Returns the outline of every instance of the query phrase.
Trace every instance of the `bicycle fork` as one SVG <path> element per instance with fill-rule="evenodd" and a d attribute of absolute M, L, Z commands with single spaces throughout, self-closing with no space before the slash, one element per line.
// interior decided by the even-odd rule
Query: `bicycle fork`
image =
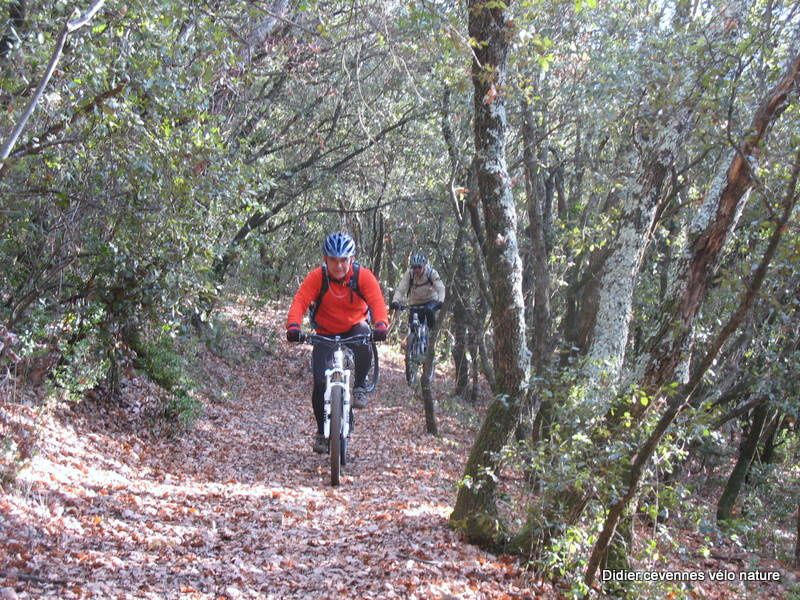
<path fill-rule="evenodd" d="M 345 439 L 349 436 L 350 422 L 349 416 L 350 412 L 350 390 L 349 385 L 351 372 L 338 365 L 343 365 L 343 353 L 338 349 L 334 355 L 334 367 L 325 371 L 326 383 L 326 387 L 324 395 L 324 434 L 326 439 L 330 439 L 331 397 L 332 390 L 339 386 L 342 390 L 343 403 L 342 418 L 342 435 Z M 341 376 L 334 381 L 334 375 Z"/>
<path fill-rule="evenodd" d="M 427 327 L 419 319 L 419 315 L 415 312 L 412 317 L 411 329 L 411 333 L 413 333 L 413 338 L 412 353 L 416 359 L 420 359 L 426 353 L 427 349 L 428 338 Z"/>

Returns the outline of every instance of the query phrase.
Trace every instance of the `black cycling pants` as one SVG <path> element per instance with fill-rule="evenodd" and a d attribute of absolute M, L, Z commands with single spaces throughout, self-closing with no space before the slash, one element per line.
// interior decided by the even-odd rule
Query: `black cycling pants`
<path fill-rule="evenodd" d="M 324 422 L 324 394 L 326 385 L 325 370 L 329 368 L 333 358 L 334 348 L 326 344 L 314 344 L 312 352 L 312 361 L 313 381 L 312 404 L 317 426 L 317 433 L 322 434 Z M 355 364 L 354 387 L 363 386 L 371 365 L 372 355 L 371 346 L 362 342 L 347 345 L 353 352 Z M 360 334 L 366 334 L 370 332 L 370 328 L 366 321 L 358 324 L 346 332 L 338 334 L 342 338 Z M 333 337 L 333 335 L 325 334 L 326 336 Z"/>
<path fill-rule="evenodd" d="M 420 323 L 425 322 L 427 323 L 429 329 L 434 329 L 436 326 L 436 311 L 433 307 L 439 304 L 435 301 L 431 301 L 423 304 L 409 306 L 409 324 L 413 323 L 413 315 L 417 313 Z"/>

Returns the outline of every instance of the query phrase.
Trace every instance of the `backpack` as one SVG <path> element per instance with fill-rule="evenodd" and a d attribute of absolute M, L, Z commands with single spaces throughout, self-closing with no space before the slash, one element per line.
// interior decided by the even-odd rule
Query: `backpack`
<path fill-rule="evenodd" d="M 433 286 L 432 273 L 432 268 L 429 264 L 425 268 L 425 273 L 428 281 L 420 284 L 414 284 L 413 272 L 409 274 L 409 288 L 406 295 L 410 295 L 412 289 L 417 287 L 421 287 L 424 285 L 429 285 Z"/>
<path fill-rule="evenodd" d="M 315 301 L 309 307 L 309 316 L 310 322 L 314 328 L 316 328 L 315 315 L 321 304 L 323 297 L 329 288 L 329 279 L 327 271 L 327 267 L 323 262 L 322 267 L 322 282 L 320 290 Z M 366 302 L 366 299 L 360 291 L 358 283 L 359 279 L 360 265 L 357 261 L 352 264 L 353 274 L 347 286 L 351 289 L 351 293 L 357 294 L 360 298 Z"/>

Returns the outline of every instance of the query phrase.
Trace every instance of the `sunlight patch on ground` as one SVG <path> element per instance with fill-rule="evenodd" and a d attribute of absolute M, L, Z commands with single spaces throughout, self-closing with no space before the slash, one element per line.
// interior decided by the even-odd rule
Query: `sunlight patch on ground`
<path fill-rule="evenodd" d="M 61 484 L 73 484 L 78 483 L 82 486 L 91 486 L 106 487 L 126 485 L 130 483 L 129 479 L 120 473 L 81 465 L 72 465 L 61 463 L 56 463 L 43 456 L 35 456 L 28 467 L 19 474 L 18 481 L 29 484 L 39 481 L 51 481 Z"/>
<path fill-rule="evenodd" d="M 420 504 L 418 505 L 409 507 L 403 510 L 403 515 L 411 517 L 434 516 L 439 518 L 448 519 L 453 508 L 440 504 Z"/>

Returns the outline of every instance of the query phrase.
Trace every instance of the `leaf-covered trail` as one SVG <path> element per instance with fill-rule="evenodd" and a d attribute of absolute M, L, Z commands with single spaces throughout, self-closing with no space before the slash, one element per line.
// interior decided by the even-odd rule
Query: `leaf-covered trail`
<path fill-rule="evenodd" d="M 0 554 L 2 597 L 217 598 L 509 598 L 541 597 L 546 590 L 525 577 L 512 561 L 492 556 L 466 544 L 446 527 L 457 479 L 465 461 L 471 434 L 459 420 L 439 415 L 440 437 L 426 436 L 421 406 L 410 397 L 395 354 L 383 348 L 381 383 L 368 408 L 358 412 L 351 448 L 352 457 L 339 488 L 330 488 L 328 457 L 312 454 L 309 444 L 314 422 L 309 404 L 308 346 L 288 348 L 282 341 L 272 341 L 273 354 L 260 353 L 261 341 L 280 334 L 280 314 L 267 311 L 239 337 L 240 360 L 223 360 L 204 352 L 209 386 L 228 391 L 228 399 L 208 401 L 204 415 L 192 430 L 175 439 L 142 435 L 134 420 L 135 406 L 99 413 L 96 407 L 36 420 L 40 432 L 36 455 L 21 478 L 24 489 L 2 496 L 0 514 L 5 542 Z M 131 398 L 151 392 L 135 379 L 126 392 Z M 15 418 L 22 423 L 34 417 L 30 409 L 19 408 Z"/>

